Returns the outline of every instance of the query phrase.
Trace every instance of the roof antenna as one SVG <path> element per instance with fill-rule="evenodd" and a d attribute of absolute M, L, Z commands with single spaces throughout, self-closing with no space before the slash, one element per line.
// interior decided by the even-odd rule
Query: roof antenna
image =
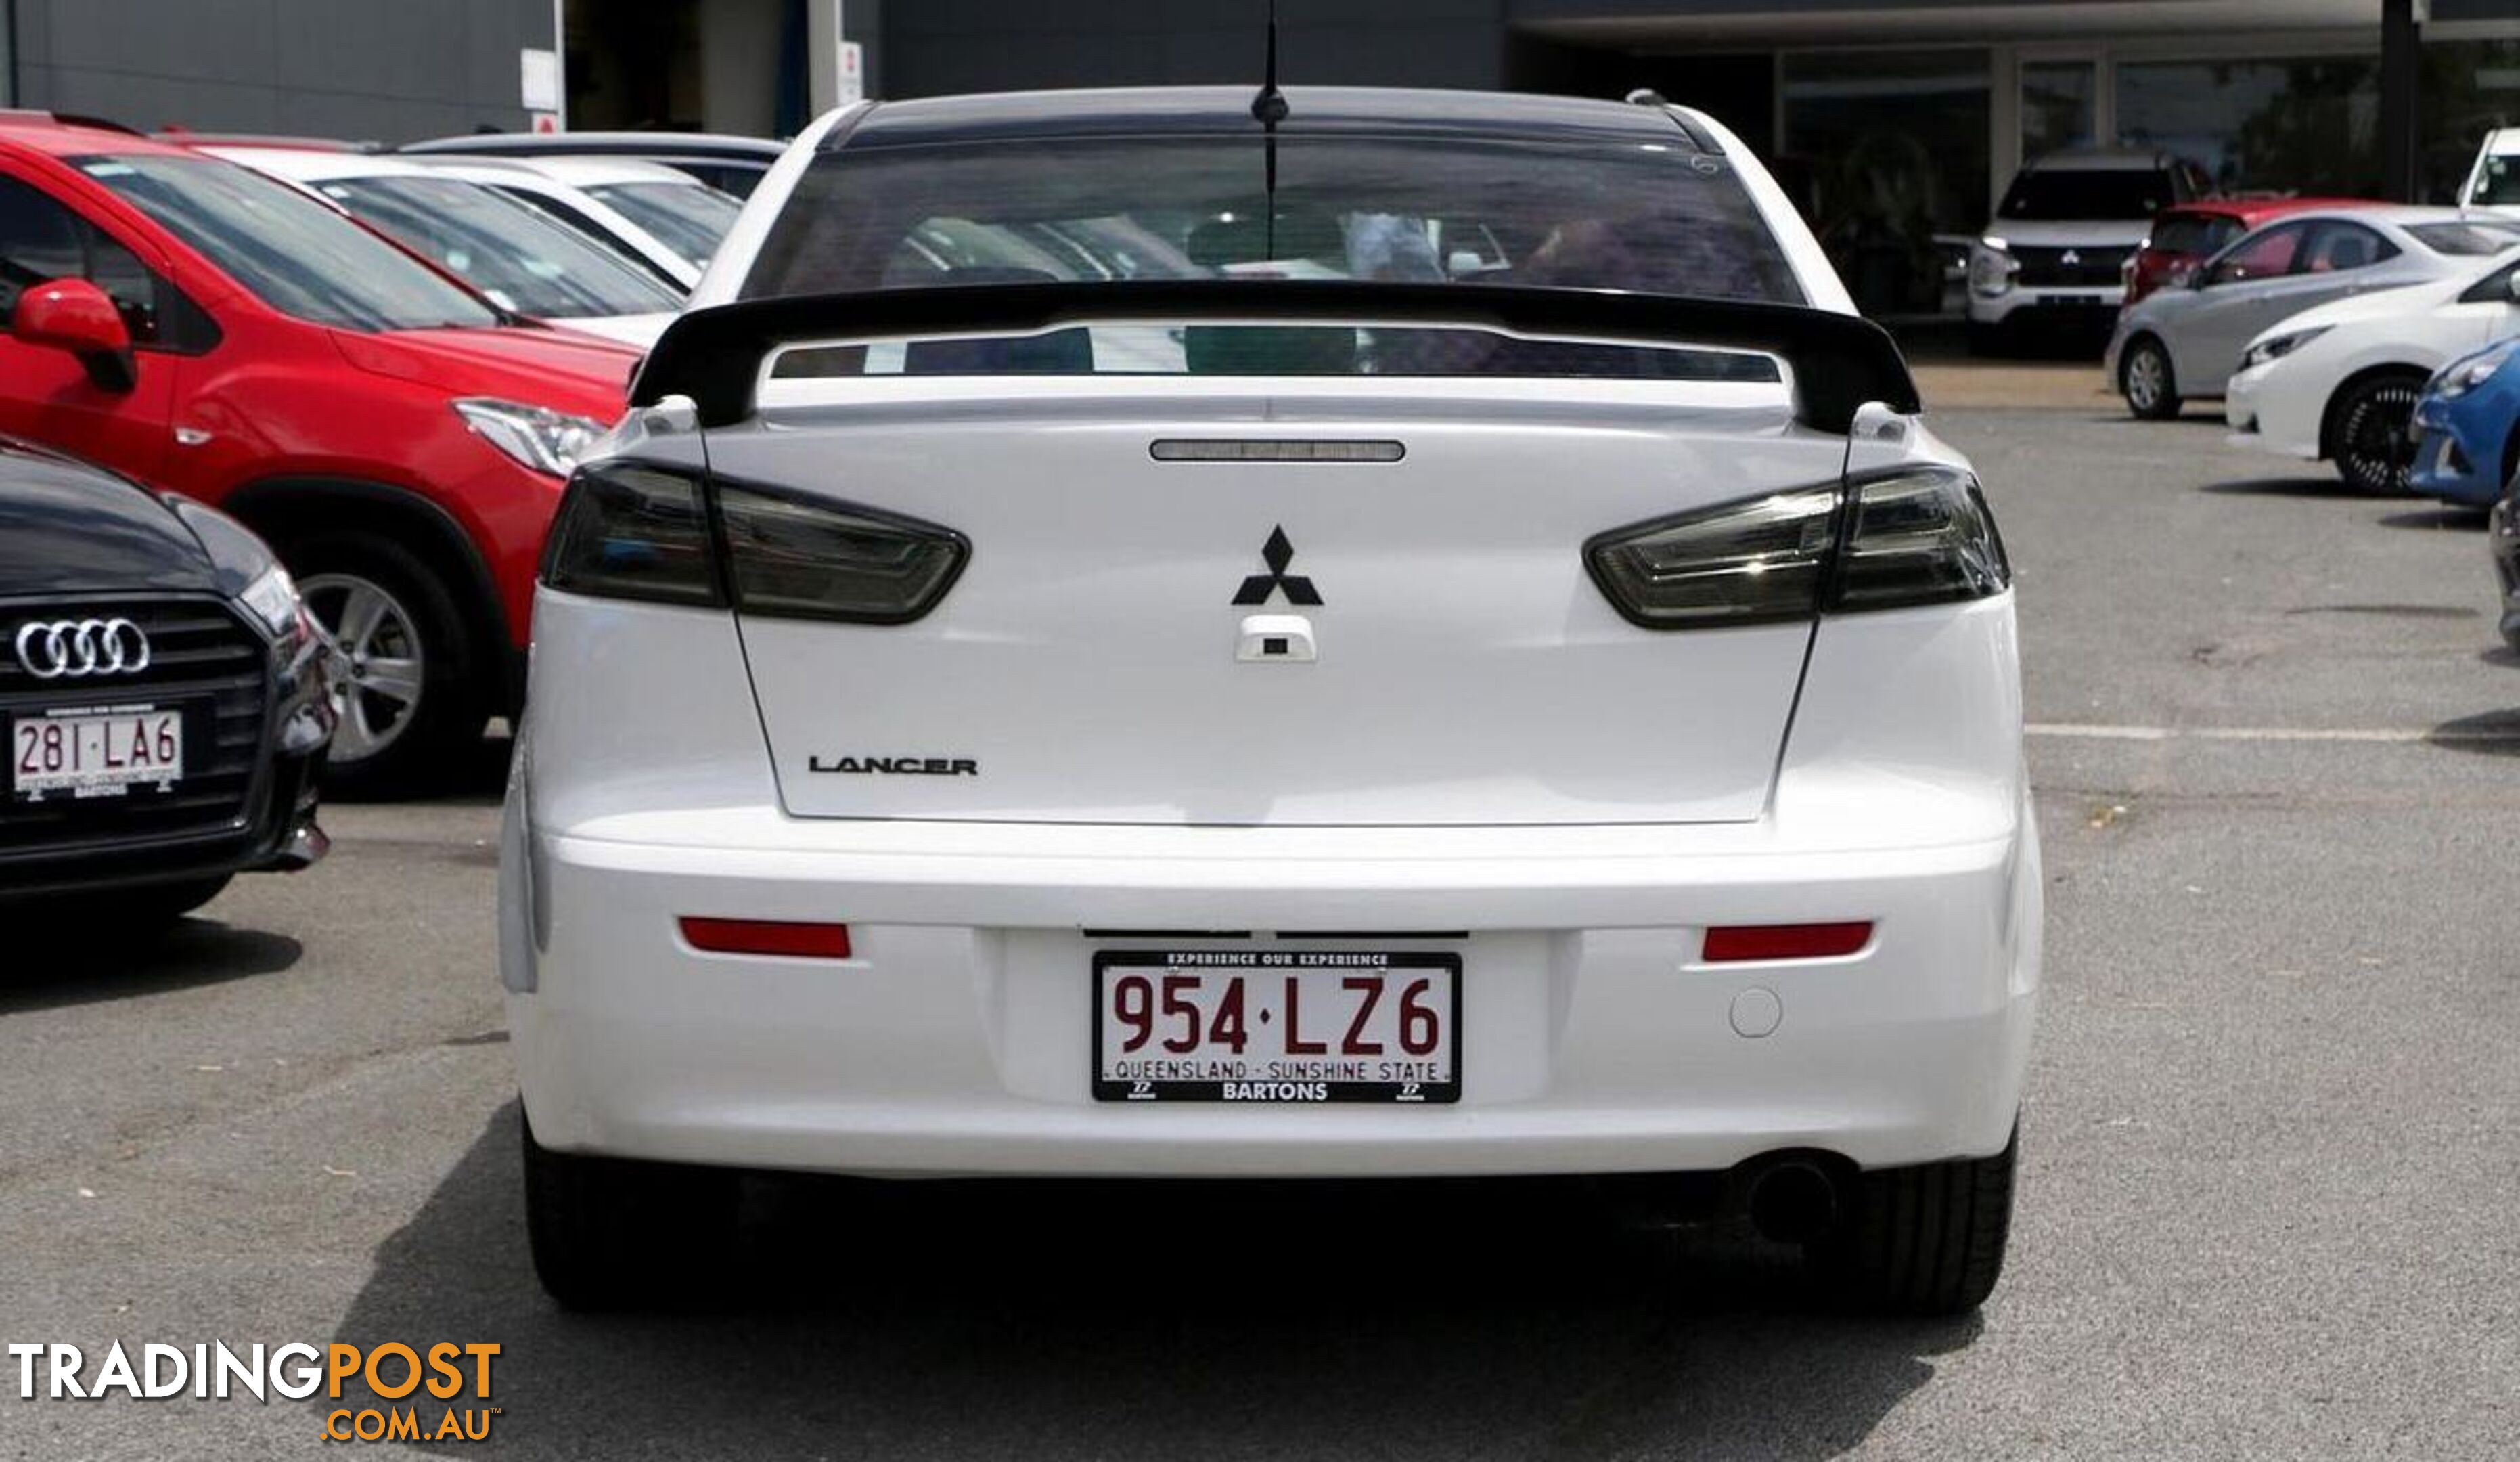
<path fill-rule="evenodd" d="M 1269 0 L 1266 66 L 1263 85 L 1250 104 L 1250 114 L 1265 127 L 1265 240 L 1267 260 L 1275 261 L 1275 196 L 1278 174 L 1277 126 L 1289 115 L 1289 107 L 1278 84 L 1279 59 L 1279 24 L 1276 0 Z"/>

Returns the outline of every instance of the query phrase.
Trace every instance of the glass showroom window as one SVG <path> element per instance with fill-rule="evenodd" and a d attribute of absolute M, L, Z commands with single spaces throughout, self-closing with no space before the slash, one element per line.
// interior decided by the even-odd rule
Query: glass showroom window
<path fill-rule="evenodd" d="M 1814 221 L 1836 267 L 1868 315 L 1932 311 L 1941 307 L 1943 260 L 1933 235 L 1974 234 L 1984 220 L 1989 196 L 1990 59 L 1983 50 L 1862 51 L 1788 54 L 1783 61 L 1784 152 L 1811 163 L 1818 208 Z"/>
<path fill-rule="evenodd" d="M 2116 119 L 2121 138 L 2131 144 L 2157 146 L 2195 162 L 2225 191 L 2271 189 L 2303 193 L 2376 196 L 2381 183 L 2377 133 L 2379 91 L 2377 57 L 2364 55 L 2290 60 L 2123 62 L 2116 67 Z"/>
<path fill-rule="evenodd" d="M 2055 150 L 2090 145 L 2097 135 L 2095 112 L 2097 63 L 2088 60 L 2024 62 L 2020 69 L 2021 118 L 2021 156 L 2026 161 Z"/>

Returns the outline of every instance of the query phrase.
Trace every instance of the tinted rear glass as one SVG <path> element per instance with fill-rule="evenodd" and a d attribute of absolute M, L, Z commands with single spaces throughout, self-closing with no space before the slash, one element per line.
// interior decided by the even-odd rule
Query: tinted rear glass
<path fill-rule="evenodd" d="M 2147 219 L 2176 198 L 2169 172 L 2120 169 L 2061 169 L 2026 172 L 2017 176 L 1999 208 L 1999 217 L 2027 221 L 2124 221 Z"/>
<path fill-rule="evenodd" d="M 2201 255 L 2214 252 L 2240 235 L 2242 227 L 2238 220 L 2228 215 L 2174 214 L 2160 218 L 2152 230 L 2151 243 L 2154 250 L 2175 254 Z"/>
<path fill-rule="evenodd" d="M 1281 141 L 1274 219 L 1268 206 L 1260 140 L 1207 136 L 904 146 L 826 153 L 805 173 L 742 289 L 747 297 L 994 282 L 1234 276 L 1549 284 L 1786 302 L 1804 299 L 1787 262 L 1729 164 L 1693 154 L 1677 132 L 1668 148 L 1624 139 L 1571 144 L 1456 137 L 1287 136 Z"/>
<path fill-rule="evenodd" d="M 2520 244 L 2520 226 L 2482 219 L 2412 225 L 2407 230 L 2427 248 L 2438 253 L 2454 256 L 2488 256 Z"/>

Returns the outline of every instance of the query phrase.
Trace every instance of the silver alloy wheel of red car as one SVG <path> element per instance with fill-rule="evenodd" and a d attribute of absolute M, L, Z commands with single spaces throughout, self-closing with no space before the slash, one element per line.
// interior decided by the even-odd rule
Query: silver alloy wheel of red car
<path fill-rule="evenodd" d="M 337 764 L 357 763 L 386 751 L 413 723 L 427 685 L 425 648 L 412 612 L 384 587 L 359 574 L 337 571 L 313 574 L 299 583 L 305 605 L 332 640 L 333 699 L 338 717 L 330 758 Z"/>

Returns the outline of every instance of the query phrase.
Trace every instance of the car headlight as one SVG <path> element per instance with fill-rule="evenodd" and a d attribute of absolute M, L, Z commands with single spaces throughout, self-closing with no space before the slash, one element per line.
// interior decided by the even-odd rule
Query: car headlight
<path fill-rule="evenodd" d="M 2290 354 L 2326 333 L 2330 327 L 2320 326 L 2289 332 L 2265 339 L 2249 347 L 2241 364 L 2244 370 L 2268 364 Z"/>
<path fill-rule="evenodd" d="M 1998 236 L 1986 236 L 1970 253 L 1969 284 L 1973 293 L 1984 296 L 2000 296 L 2012 288 L 2012 277 L 2021 266 L 2009 253 L 2007 241 Z"/>
<path fill-rule="evenodd" d="M 238 599 L 277 635 L 287 635 L 301 627 L 301 602 L 293 580 L 284 568 L 275 563 L 239 593 Z"/>
<path fill-rule="evenodd" d="M 534 471 L 563 479 L 609 429 L 601 422 L 529 404 L 490 398 L 465 398 L 452 402 L 453 408 L 477 434 L 517 462 Z"/>
<path fill-rule="evenodd" d="M 2430 389 L 2445 399 L 2455 399 L 2483 385 L 2502 369 L 2512 356 L 2516 343 L 2498 345 L 2463 361 L 2454 362 L 2434 378 Z"/>

